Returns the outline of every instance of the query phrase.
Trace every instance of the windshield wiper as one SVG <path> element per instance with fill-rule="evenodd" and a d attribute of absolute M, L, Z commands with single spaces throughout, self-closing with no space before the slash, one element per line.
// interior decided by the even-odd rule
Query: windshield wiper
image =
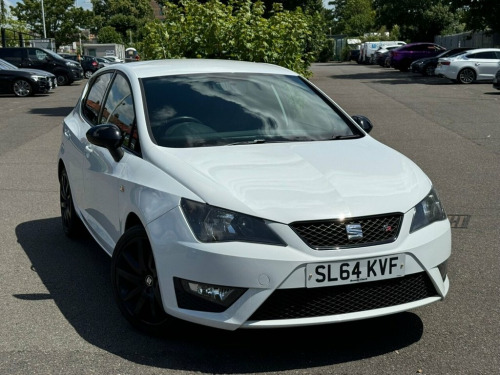
<path fill-rule="evenodd" d="M 332 140 L 336 140 L 353 139 L 359 138 L 362 136 L 358 134 L 352 134 L 350 135 L 340 135 L 334 136 L 330 139 Z"/>
<path fill-rule="evenodd" d="M 266 143 L 266 141 L 265 139 L 257 138 L 259 139 L 255 139 L 247 141 L 243 141 L 235 142 L 227 144 L 229 146 L 237 145 L 250 144 L 259 144 Z"/>

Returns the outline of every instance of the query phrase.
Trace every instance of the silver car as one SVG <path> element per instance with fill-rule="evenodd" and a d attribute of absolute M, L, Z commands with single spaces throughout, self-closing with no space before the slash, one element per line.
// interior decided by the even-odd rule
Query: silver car
<path fill-rule="evenodd" d="M 500 49 L 496 48 L 482 48 L 469 51 L 468 53 L 446 58 L 439 58 L 435 73 L 438 76 L 444 77 L 463 84 L 469 84 L 476 81 L 487 81 L 492 82 L 498 69 L 500 61 Z"/>

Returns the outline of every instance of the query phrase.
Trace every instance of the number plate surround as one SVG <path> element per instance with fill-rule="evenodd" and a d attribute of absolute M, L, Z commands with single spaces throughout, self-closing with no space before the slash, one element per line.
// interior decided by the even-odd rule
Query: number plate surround
<path fill-rule="evenodd" d="M 354 283 L 375 281 L 405 276 L 405 254 L 397 254 L 383 257 L 369 258 L 346 261 L 307 264 L 306 269 L 306 287 L 309 288 L 342 285 Z"/>

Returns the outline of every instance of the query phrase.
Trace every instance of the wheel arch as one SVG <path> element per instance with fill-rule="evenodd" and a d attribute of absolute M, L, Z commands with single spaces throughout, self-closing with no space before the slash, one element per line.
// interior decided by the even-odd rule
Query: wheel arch
<path fill-rule="evenodd" d="M 62 159 L 59 159 L 58 164 L 58 180 L 60 181 L 62 170 L 65 169 L 65 165 Z"/>
<path fill-rule="evenodd" d="M 128 214 L 128 215 L 125 222 L 124 231 L 125 232 L 131 228 L 135 226 L 141 226 L 142 228 L 146 228 L 145 227 L 140 219 L 136 213 L 132 212 Z"/>

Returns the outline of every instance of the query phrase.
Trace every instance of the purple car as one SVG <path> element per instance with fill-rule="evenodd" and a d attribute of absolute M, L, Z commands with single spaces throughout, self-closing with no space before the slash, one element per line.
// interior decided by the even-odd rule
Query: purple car
<path fill-rule="evenodd" d="M 393 50 L 389 51 L 390 62 L 390 66 L 401 71 L 408 71 L 410 64 L 415 60 L 427 57 L 432 57 L 437 55 L 446 50 L 446 48 L 441 46 L 434 43 L 429 43 L 424 42 L 420 43 L 410 43 Z"/>

